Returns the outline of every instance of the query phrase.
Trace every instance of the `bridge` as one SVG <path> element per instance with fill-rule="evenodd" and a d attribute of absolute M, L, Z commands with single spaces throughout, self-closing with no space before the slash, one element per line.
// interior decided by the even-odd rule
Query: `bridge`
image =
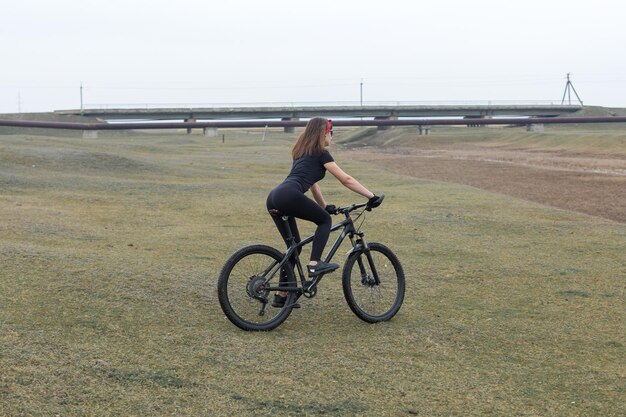
<path fill-rule="evenodd" d="M 335 104 L 299 105 L 295 104 L 271 105 L 236 105 L 226 106 L 175 108 L 160 107 L 152 108 L 147 106 L 140 108 L 95 108 L 72 110 L 58 110 L 53 113 L 60 115 L 79 115 L 106 120 L 139 120 L 143 121 L 166 120 L 182 120 L 187 123 L 193 123 L 202 120 L 266 120 L 297 121 L 317 116 L 324 116 L 332 118 L 372 118 L 376 120 L 397 120 L 401 118 L 422 117 L 461 117 L 469 119 L 486 119 L 496 117 L 555 117 L 580 110 L 582 106 L 577 105 L 549 104 L 499 103 L 486 102 L 481 104 L 411 104 L 396 102 L 361 105 L 357 104 Z M 294 126 L 284 126 L 285 132 L 294 132 Z M 386 128 L 379 125 L 380 130 Z"/>
<path fill-rule="evenodd" d="M 342 118 L 359 118 L 394 119 L 404 117 L 469 117 L 474 118 L 502 116 L 552 117 L 575 112 L 582 108 L 578 105 L 544 104 L 492 104 L 488 102 L 484 104 L 413 104 L 337 105 L 291 105 L 221 106 L 217 107 L 159 108 L 95 108 L 68 110 L 57 110 L 54 114 L 65 115 L 80 115 L 108 120 L 177 120 L 194 121 L 199 120 L 264 119 L 296 120 L 318 116 Z"/>

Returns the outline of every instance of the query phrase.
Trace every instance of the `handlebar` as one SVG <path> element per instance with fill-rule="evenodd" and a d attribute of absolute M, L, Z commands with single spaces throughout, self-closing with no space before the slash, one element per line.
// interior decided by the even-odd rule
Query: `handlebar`
<path fill-rule="evenodd" d="M 357 204 L 353 204 L 349 206 L 337 208 L 335 214 L 347 214 L 355 210 L 365 207 L 367 211 L 371 211 L 373 207 L 370 206 L 368 201 L 367 203 Z M 376 207 L 380 205 L 383 201 L 385 197 L 385 194 L 381 194 L 377 200 L 373 203 L 376 203 Z"/>

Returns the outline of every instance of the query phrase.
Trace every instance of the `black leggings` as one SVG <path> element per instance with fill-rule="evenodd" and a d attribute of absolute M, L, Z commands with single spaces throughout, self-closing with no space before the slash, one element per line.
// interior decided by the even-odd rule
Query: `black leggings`
<path fill-rule="evenodd" d="M 294 185 L 287 183 L 282 183 L 270 192 L 267 199 L 267 210 L 278 209 L 285 215 L 289 217 L 288 222 L 296 242 L 302 241 L 294 218 L 298 218 L 310 221 L 317 225 L 312 245 L 311 261 L 320 261 L 323 250 L 328 240 L 332 223 L 331 216 L 321 207 L 314 201 L 307 197 Z M 287 230 L 281 217 L 272 217 L 283 239 L 288 239 Z"/>

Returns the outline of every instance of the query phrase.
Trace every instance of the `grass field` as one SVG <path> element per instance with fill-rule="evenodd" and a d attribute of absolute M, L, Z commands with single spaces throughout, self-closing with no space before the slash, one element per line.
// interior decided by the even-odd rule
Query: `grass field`
<path fill-rule="evenodd" d="M 384 242 L 398 254 L 407 276 L 407 292 L 403 308 L 391 322 L 368 326 L 351 313 L 342 295 L 339 273 L 325 277 L 314 300 L 306 300 L 277 331 L 252 334 L 238 330 L 223 316 L 216 298 L 216 278 L 226 258 L 239 247 L 256 242 L 282 247 L 264 206 L 266 193 L 287 174 L 292 136 L 272 131 L 262 142 L 261 132 L 226 132 L 225 141 L 193 135 L 100 135 L 99 140 L 10 134 L 0 137 L 0 415 L 182 415 L 553 416 L 622 416 L 626 392 L 626 224 L 538 205 L 469 187 L 416 179 L 351 160 L 349 150 L 332 151 L 339 164 L 373 190 L 387 195 L 384 205 L 369 214 L 363 227 L 369 240 Z M 344 204 L 362 200 L 328 177 L 321 185 L 329 202 Z M 304 235 L 314 230 L 303 224 Z"/>
<path fill-rule="evenodd" d="M 358 141 L 363 137 L 368 137 L 367 143 L 374 145 L 411 147 L 419 143 L 419 147 L 425 144 L 437 145 L 460 144 L 469 144 L 486 148 L 500 148 L 508 150 L 520 149 L 542 151 L 546 152 L 563 151 L 574 153 L 579 152 L 587 152 L 602 156 L 616 154 L 622 157 L 626 155 L 626 135 L 622 124 L 581 124 L 577 125 L 545 125 L 545 131 L 538 133 L 525 132 L 525 128 L 494 126 L 470 129 L 464 127 L 432 126 L 432 135 L 416 137 L 416 127 L 396 128 L 378 133 L 375 128 L 347 131 L 342 141 L 347 144 Z M 372 136 L 373 131 L 378 134 Z"/>

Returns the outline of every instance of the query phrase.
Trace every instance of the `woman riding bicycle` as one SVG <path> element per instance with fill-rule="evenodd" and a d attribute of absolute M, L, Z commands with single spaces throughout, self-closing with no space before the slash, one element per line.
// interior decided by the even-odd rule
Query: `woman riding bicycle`
<path fill-rule="evenodd" d="M 267 200 L 267 208 L 273 215 L 273 219 L 284 240 L 288 237 L 286 228 L 279 216 L 288 216 L 291 230 L 296 242 L 300 242 L 300 237 L 295 218 L 311 221 L 317 225 L 313 240 L 310 261 L 307 268 L 310 277 L 331 272 L 339 268 L 338 264 L 322 262 L 321 255 L 329 237 L 332 221 L 330 216 L 336 209 L 334 205 L 327 205 L 317 182 L 324 178 L 326 169 L 341 182 L 347 188 L 369 199 L 368 204 L 372 207 L 376 207 L 379 198 L 339 167 L 326 149 L 331 143 L 333 133 L 331 120 L 317 116 L 308 122 L 303 133 L 299 137 L 292 150 L 293 164 L 290 172 L 286 179 L 269 193 Z M 283 307 L 288 293 L 278 292 L 274 297 L 273 307 Z M 309 189 L 315 201 L 304 195 Z"/>

